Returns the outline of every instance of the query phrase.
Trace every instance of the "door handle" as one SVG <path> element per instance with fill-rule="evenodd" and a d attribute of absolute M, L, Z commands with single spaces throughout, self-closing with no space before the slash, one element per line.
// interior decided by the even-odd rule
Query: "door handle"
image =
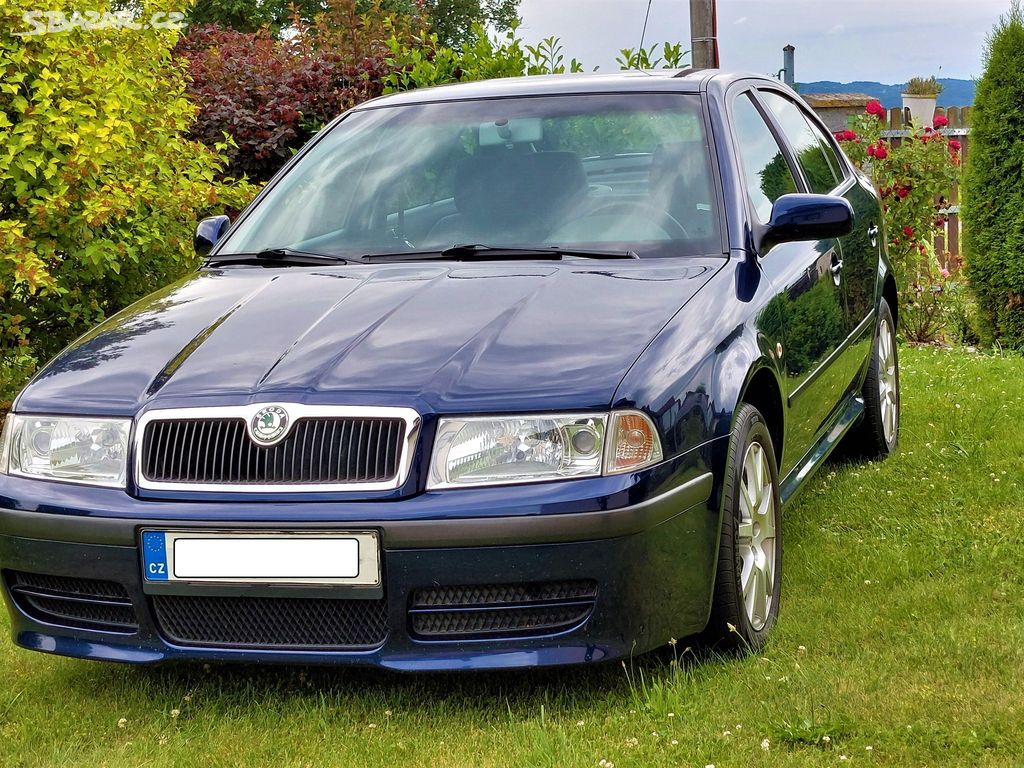
<path fill-rule="evenodd" d="M 868 228 L 867 233 L 870 243 L 872 247 L 877 247 L 877 237 L 879 232 L 879 228 L 877 224 L 873 224 Z"/>
<path fill-rule="evenodd" d="M 830 269 L 833 279 L 833 280 L 837 286 L 840 285 L 843 260 L 833 251 Z"/>

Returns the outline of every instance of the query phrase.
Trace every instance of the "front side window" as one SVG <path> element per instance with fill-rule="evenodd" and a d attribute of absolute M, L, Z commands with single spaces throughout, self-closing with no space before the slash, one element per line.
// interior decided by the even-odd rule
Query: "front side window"
<path fill-rule="evenodd" d="M 374 108 L 353 112 L 321 139 L 260 201 L 220 250 L 221 254 L 258 252 L 265 249 L 282 248 L 347 256 L 443 248 L 464 244 L 634 250 L 642 256 L 693 255 L 721 251 L 718 211 L 701 100 L 690 94 L 634 94 L 505 99 Z"/>
<path fill-rule="evenodd" d="M 783 152 L 767 124 L 747 93 L 737 98 L 733 106 L 733 123 L 747 190 L 757 216 L 761 222 L 767 222 L 770 218 L 773 203 L 780 196 L 797 191 L 795 179 Z"/>
<path fill-rule="evenodd" d="M 822 139 L 801 111 L 797 105 L 777 92 L 769 91 L 761 91 L 761 96 L 775 117 L 794 151 L 797 160 L 807 180 L 810 191 L 819 194 L 827 194 L 838 186 L 842 177 L 842 171 L 835 156 L 829 157 Z"/>

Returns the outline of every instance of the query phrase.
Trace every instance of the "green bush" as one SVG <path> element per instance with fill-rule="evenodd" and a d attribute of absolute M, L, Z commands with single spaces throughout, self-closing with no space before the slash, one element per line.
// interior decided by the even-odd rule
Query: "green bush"
<path fill-rule="evenodd" d="M 962 212 L 965 232 L 964 239 L 967 272 L 977 299 L 982 330 L 987 341 L 995 341 L 1014 348 L 1024 348 L 1024 19 L 1019 2 L 1015 2 L 1009 14 L 999 21 L 987 43 L 984 74 L 978 82 L 971 120 L 970 150 L 964 188 Z"/>
<path fill-rule="evenodd" d="M 39 35 L 6 34 L 0 38 L 0 407 L 9 400 L 31 370 L 100 319 L 185 273 L 196 264 L 190 241 L 196 220 L 212 212 L 241 208 L 255 191 L 247 182 L 214 182 L 224 163 L 217 152 L 185 137 L 197 110 L 185 97 L 184 65 L 170 56 L 179 33 L 169 29 L 121 29 L 111 26 L 103 29 L 76 29 Z M 21 14 L 38 7 L 36 0 L 8 0 L 0 9 L 0 26 L 9 31 L 28 31 Z M 78 10 L 110 11 L 109 3 L 76 2 Z M 141 2 L 136 9 L 145 20 L 162 7 Z"/>

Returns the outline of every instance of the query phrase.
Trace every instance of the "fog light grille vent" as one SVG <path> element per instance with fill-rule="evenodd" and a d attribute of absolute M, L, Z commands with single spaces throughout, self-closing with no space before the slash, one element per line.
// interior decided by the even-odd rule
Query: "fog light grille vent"
<path fill-rule="evenodd" d="M 138 628 L 136 613 L 124 585 L 108 581 L 10 571 L 5 571 L 5 577 L 13 599 L 18 608 L 35 620 L 59 626 L 125 634 L 135 633 Z"/>
<path fill-rule="evenodd" d="M 415 638 L 426 640 L 459 640 L 525 637 L 547 635 L 569 630 L 584 623 L 593 612 L 597 594 L 597 584 L 593 579 L 515 584 L 443 586 L 417 589 L 411 595 L 409 609 L 410 631 Z"/>

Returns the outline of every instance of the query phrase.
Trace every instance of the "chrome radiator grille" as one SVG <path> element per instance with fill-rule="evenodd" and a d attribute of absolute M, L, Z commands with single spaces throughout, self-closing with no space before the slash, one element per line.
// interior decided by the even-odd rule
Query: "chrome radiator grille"
<path fill-rule="evenodd" d="M 142 487 L 212 487 L 227 490 L 273 486 L 282 489 L 359 486 L 368 488 L 397 486 L 406 460 L 410 421 L 404 417 L 368 416 L 304 416 L 296 418 L 285 437 L 273 445 L 260 445 L 250 437 L 248 420 L 242 416 L 193 416 L 175 418 L 169 415 L 150 419 L 143 425 L 137 465 Z"/>

